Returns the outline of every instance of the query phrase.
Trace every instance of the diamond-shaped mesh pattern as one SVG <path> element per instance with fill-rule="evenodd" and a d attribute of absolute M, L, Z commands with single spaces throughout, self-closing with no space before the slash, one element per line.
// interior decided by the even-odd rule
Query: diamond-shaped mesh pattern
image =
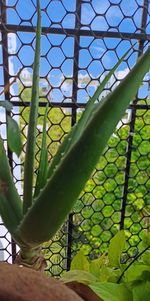
<path fill-rule="evenodd" d="M 35 175 L 38 166 L 43 118 L 47 102 L 49 102 L 49 109 L 47 127 L 47 142 L 49 146 L 49 160 L 54 156 L 62 140 L 71 127 L 80 117 L 88 99 L 94 92 L 99 83 L 128 48 L 134 45 L 132 53 L 121 65 L 102 93 L 103 97 L 116 86 L 129 71 L 147 46 L 150 32 L 150 9 L 148 0 L 133 0 L 129 1 L 123 0 L 75 0 L 71 1 L 63 0 L 41 0 L 42 12 L 41 61 L 40 74 L 40 105 L 37 130 L 37 145 Z M 150 125 L 149 74 L 147 74 L 136 98 L 130 106 L 123 118 L 119 123 L 115 132 L 110 139 L 104 153 L 68 219 L 52 242 L 47 242 L 44 246 L 44 251 L 48 264 L 48 271 L 55 275 L 60 275 L 64 269 L 69 269 L 71 258 L 81 246 L 85 253 L 93 258 L 107 250 L 110 239 L 119 229 L 125 228 L 128 243 L 127 252 L 128 256 L 135 256 L 143 234 L 149 227 L 150 198 L 149 194 L 150 184 Z M 22 196 L 23 166 L 28 124 L 28 117 L 31 93 L 33 64 L 35 44 L 36 5 L 34 0 L 1 0 L 0 44 L 0 99 L 9 99 L 13 105 L 13 116 L 19 123 L 21 127 L 24 146 L 22 155 L 20 160 L 8 151 L 15 182 L 20 193 Z M 0 220 L 0 260 L 13 261 L 16 251 L 16 246 Z M 4 109 L 0 109 L 0 132 L 6 144 L 6 117 Z"/>

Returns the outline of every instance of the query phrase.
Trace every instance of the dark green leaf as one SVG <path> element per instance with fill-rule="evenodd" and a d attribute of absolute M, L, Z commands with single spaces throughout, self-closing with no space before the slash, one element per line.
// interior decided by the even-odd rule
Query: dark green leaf
<path fill-rule="evenodd" d="M 136 280 L 140 280 L 143 273 L 143 272 L 148 271 L 150 271 L 150 266 L 141 264 L 133 264 L 125 273 L 125 279 L 127 282 L 131 282 Z"/>
<path fill-rule="evenodd" d="M 18 158 L 19 157 L 22 150 L 22 146 L 20 130 L 18 125 L 16 121 L 9 116 L 7 116 L 7 135 L 8 145 L 11 151 L 17 154 Z"/>
<path fill-rule="evenodd" d="M 148 282 L 144 282 L 140 284 L 139 284 L 133 288 L 133 301 L 149 301 L 150 299 L 150 281 L 146 281 Z"/>
<path fill-rule="evenodd" d="M 13 236 L 16 229 L 22 218 L 22 203 L 18 194 L 14 183 L 13 180 L 8 161 L 1 137 L 0 138 L 0 214 L 3 220 L 5 225 L 10 233 L 11 233 Z"/>

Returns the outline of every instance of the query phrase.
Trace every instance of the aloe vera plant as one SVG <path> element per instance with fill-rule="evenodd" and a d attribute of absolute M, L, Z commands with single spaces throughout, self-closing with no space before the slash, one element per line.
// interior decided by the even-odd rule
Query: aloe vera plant
<path fill-rule="evenodd" d="M 115 90 L 96 104 L 95 103 L 103 90 L 106 84 L 121 62 L 131 49 L 123 56 L 105 78 L 97 89 L 94 95 L 89 101 L 86 108 L 79 121 L 65 138 L 52 162 L 48 163 L 48 159 L 46 141 L 46 116 L 44 121 L 41 154 L 38 173 L 35 190 L 33 188 L 34 165 L 36 134 L 36 124 L 38 112 L 39 84 L 40 39 L 41 33 L 41 21 L 40 2 L 37 0 L 37 10 L 38 16 L 37 20 L 36 41 L 35 55 L 33 71 L 33 80 L 32 91 L 26 152 L 24 168 L 24 188 L 23 199 L 21 199 L 13 181 L 7 156 L 4 147 L 2 139 L 0 137 L 0 214 L 6 227 L 16 242 L 20 247 L 20 258 L 23 264 L 32 265 L 35 258 L 39 258 L 39 248 L 42 243 L 52 238 L 61 225 L 73 206 L 99 159 L 108 140 L 138 89 L 146 72 L 148 72 L 150 65 L 150 49 L 147 50 L 134 67 Z M 17 127 L 10 118 L 8 126 L 8 133 L 14 132 L 19 138 Z M 20 153 L 20 143 L 18 147 L 11 144 L 11 138 L 7 140 L 10 148 L 18 154 Z M 4 102 L 3 105 L 8 110 L 8 104 Z M 37 266 L 40 263 L 36 261 Z"/>

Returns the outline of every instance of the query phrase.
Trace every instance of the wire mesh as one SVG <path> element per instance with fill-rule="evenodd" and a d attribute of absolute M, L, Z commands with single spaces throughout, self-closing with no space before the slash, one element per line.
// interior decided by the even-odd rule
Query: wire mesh
<path fill-rule="evenodd" d="M 41 4 L 42 10 L 41 63 L 40 72 L 40 105 L 37 130 L 38 137 L 36 159 L 35 176 L 39 158 L 42 124 L 46 104 L 49 102 L 49 109 L 47 127 L 47 133 L 49 148 L 49 160 L 54 156 L 58 147 L 66 134 L 78 119 L 85 107 L 88 99 L 94 92 L 99 83 L 128 48 L 134 45 L 134 50 L 128 58 L 123 63 L 105 88 L 101 96 L 106 96 L 124 77 L 132 67 L 147 46 L 150 35 L 150 15 L 149 0 L 134 0 L 128 1 L 128 6 L 125 0 L 82 0 L 75 0 L 71 1 L 63 0 L 42 0 Z M 134 256 L 138 250 L 144 231 L 149 228 L 150 182 L 149 176 L 150 172 L 150 130 L 149 74 L 147 73 L 137 95 L 110 139 L 104 153 L 68 219 L 52 241 L 44 244 L 44 251 L 48 266 L 47 270 L 54 275 L 59 275 L 66 269 L 70 268 L 71 259 L 78 249 L 82 248 L 86 254 L 93 258 L 107 250 L 110 239 L 119 229 L 126 229 L 127 247 L 127 256 Z M 0 82 L 1 100 L 5 98 L 11 101 L 13 105 L 13 117 L 19 122 L 22 132 L 23 152 L 20 160 L 8 150 L 9 159 L 17 188 L 22 196 L 23 166 L 28 122 L 35 43 L 36 9 L 35 0 L 1 0 L 0 43 Z M 0 226 L 0 260 L 14 261 L 17 248 L 1 221 Z M 7 148 L 6 137 L 6 124 L 7 117 L 4 110 L 0 108 L 0 132 Z"/>

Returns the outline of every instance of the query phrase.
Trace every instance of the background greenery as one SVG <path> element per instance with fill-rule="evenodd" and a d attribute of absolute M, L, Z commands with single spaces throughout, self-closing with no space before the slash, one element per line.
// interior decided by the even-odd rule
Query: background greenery
<path fill-rule="evenodd" d="M 136 115 L 134 133 L 130 133 L 130 129 L 129 125 L 131 112 L 127 112 L 113 135 L 110 139 L 106 148 L 97 166 L 75 206 L 71 216 L 72 227 L 71 240 L 72 256 L 76 253 L 78 249 L 82 248 L 83 252 L 93 259 L 108 249 L 108 245 L 112 236 L 118 231 L 119 227 L 121 211 L 121 206 L 124 190 L 126 164 L 127 162 L 127 149 L 129 136 L 133 135 L 132 151 L 128 187 L 128 192 L 126 202 L 126 206 L 124 227 L 126 232 L 127 245 L 126 243 L 127 256 L 133 256 L 136 254 L 142 238 L 145 232 L 149 228 L 150 194 L 149 196 L 150 184 L 150 145 L 149 141 L 150 137 L 149 131 L 150 117 L 150 111 L 146 110 L 136 110 Z M 49 145 L 49 161 L 55 154 L 57 149 L 64 137 L 71 127 L 71 111 L 64 109 L 51 107 L 48 114 L 47 129 L 47 145 Z M 53 274 L 59 275 L 66 266 L 67 248 L 68 243 L 66 236 L 68 229 L 67 221 L 55 238 L 53 242 L 49 242 L 44 245 L 44 252 L 48 262 L 48 266 Z M 38 165 L 39 155 L 40 151 L 43 117 L 46 108 L 40 108 L 39 113 L 37 133 L 38 137 L 36 161 L 36 168 Z M 20 124 L 22 128 L 22 134 L 25 145 L 25 139 L 27 132 L 27 127 L 29 112 L 29 107 L 20 108 Z M 21 96 L 24 101 L 30 99 L 30 88 L 25 88 Z M 45 101 L 42 89 L 40 91 L 41 97 L 40 101 Z M 80 109 L 77 115 L 79 119 L 82 113 Z M 21 156 L 22 163 L 24 159 L 24 155 Z M 140 101 L 141 104 L 145 101 Z"/>

